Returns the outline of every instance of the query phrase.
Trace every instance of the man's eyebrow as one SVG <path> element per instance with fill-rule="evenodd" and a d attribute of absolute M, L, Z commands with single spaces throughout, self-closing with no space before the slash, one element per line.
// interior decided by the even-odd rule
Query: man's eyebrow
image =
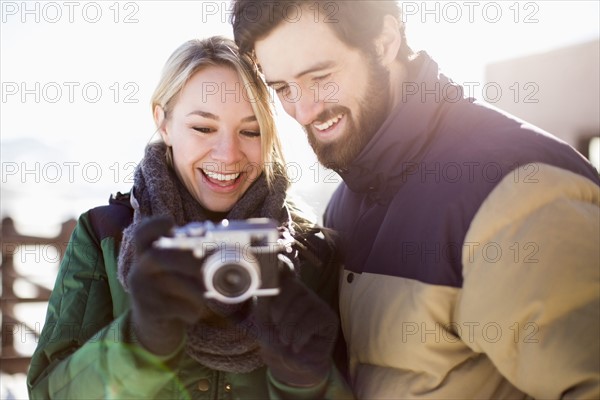
<path fill-rule="evenodd" d="M 307 74 L 325 69 L 330 68 L 334 65 L 335 65 L 335 61 L 331 60 L 327 61 L 323 61 L 311 66 L 308 68 L 300 72 L 295 76 L 294 75 L 294 79 L 298 79 Z M 284 81 L 266 81 L 266 84 L 270 86 L 275 85 L 273 84 L 285 83 Z"/>
<path fill-rule="evenodd" d="M 205 118 L 211 119 L 217 121 L 221 120 L 220 119 L 217 115 L 207 112 L 199 110 L 195 110 L 187 114 L 187 116 L 194 115 L 198 115 Z M 251 115 L 241 119 L 241 122 L 252 122 L 257 121 L 257 119 L 255 115 Z"/>

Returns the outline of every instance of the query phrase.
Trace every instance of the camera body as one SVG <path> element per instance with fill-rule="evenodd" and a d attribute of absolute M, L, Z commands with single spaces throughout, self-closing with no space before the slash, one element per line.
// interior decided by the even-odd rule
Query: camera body
<path fill-rule="evenodd" d="M 153 243 L 156 248 L 186 250 L 192 251 L 194 256 L 199 259 L 204 284 L 206 288 L 205 297 L 214 299 L 224 303 L 240 303 L 254 296 L 274 296 L 279 294 L 279 269 L 282 262 L 278 254 L 285 248 L 280 240 L 276 221 L 265 218 L 254 218 L 243 220 L 224 220 L 218 224 L 207 221 L 202 223 L 194 222 L 174 229 L 173 237 L 162 237 Z"/>

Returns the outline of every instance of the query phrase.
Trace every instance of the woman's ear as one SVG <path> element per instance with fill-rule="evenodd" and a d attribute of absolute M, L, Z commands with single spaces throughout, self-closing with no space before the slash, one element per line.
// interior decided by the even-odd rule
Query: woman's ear
<path fill-rule="evenodd" d="M 153 113 L 156 126 L 163 140 L 167 145 L 167 146 L 171 146 L 169 137 L 168 132 L 166 128 L 166 113 L 162 107 L 158 105 L 156 105 Z"/>
<path fill-rule="evenodd" d="M 385 66 L 390 66 L 395 60 L 402 43 L 402 38 L 400 32 L 400 23 L 397 19 L 390 15 L 384 16 L 382 31 L 375 41 L 375 48 L 380 61 Z"/>

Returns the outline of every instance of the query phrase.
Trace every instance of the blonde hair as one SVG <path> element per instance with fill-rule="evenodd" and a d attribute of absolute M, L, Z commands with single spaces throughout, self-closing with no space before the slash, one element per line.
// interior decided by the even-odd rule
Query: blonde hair
<path fill-rule="evenodd" d="M 152 110 L 159 106 L 164 110 L 166 120 L 177 100 L 178 95 L 191 77 L 202 68 L 209 66 L 223 66 L 232 68 L 237 72 L 241 79 L 258 122 L 261 134 L 261 150 L 265 176 L 270 187 L 276 173 L 285 175 L 285 162 L 281 145 L 274 121 L 271 98 L 266 86 L 259 75 L 256 66 L 248 56 L 241 56 L 234 41 L 220 36 L 215 36 L 205 39 L 196 39 L 187 41 L 173 52 L 165 64 L 158 84 L 151 98 Z M 171 154 L 170 148 L 167 153 L 167 159 Z"/>

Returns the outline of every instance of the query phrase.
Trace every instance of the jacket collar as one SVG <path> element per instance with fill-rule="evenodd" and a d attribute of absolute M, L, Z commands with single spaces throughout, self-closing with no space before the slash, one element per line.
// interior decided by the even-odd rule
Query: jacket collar
<path fill-rule="evenodd" d="M 437 63 L 424 52 L 420 52 L 409 64 L 408 79 L 402 83 L 400 103 L 395 107 L 378 131 L 348 168 L 336 171 L 352 191 L 369 193 L 376 198 L 385 198 L 394 194 L 404 180 L 404 175 L 420 161 L 438 131 L 437 126 L 449 103 L 443 97 L 457 101 L 458 97 L 462 98 L 462 88 L 440 73 Z"/>

